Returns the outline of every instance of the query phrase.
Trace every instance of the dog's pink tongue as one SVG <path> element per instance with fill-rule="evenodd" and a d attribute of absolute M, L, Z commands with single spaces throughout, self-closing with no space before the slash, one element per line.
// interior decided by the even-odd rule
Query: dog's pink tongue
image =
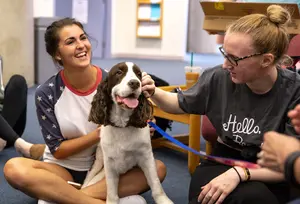
<path fill-rule="evenodd" d="M 124 103 L 126 105 L 130 108 L 136 108 L 138 105 L 139 101 L 137 99 L 131 98 L 125 98 L 118 96 L 117 97 L 117 101 L 120 102 Z"/>
<path fill-rule="evenodd" d="M 138 105 L 139 101 L 137 99 L 131 98 L 124 98 L 123 101 L 124 105 L 125 104 L 130 108 L 136 108 Z"/>

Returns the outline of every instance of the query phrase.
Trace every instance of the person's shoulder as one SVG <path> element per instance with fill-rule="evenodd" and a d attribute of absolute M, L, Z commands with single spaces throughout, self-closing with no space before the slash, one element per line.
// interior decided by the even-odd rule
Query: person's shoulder
<path fill-rule="evenodd" d="M 103 81 L 108 75 L 108 70 L 105 69 L 99 66 L 95 65 L 92 65 L 97 68 L 98 68 L 100 73 L 101 73 L 102 79 Z"/>
<path fill-rule="evenodd" d="M 52 76 L 42 84 L 39 85 L 36 89 L 35 95 L 46 95 L 53 94 L 57 89 L 59 90 L 63 90 L 64 87 L 62 77 L 61 79 L 60 72 L 59 72 Z"/>
<path fill-rule="evenodd" d="M 228 75 L 228 71 L 224 70 L 222 67 L 222 65 L 217 65 L 217 66 L 210 68 L 205 69 L 202 74 L 202 77 L 206 78 L 210 78 L 211 80 L 226 79 L 226 77 L 223 77 Z"/>
<path fill-rule="evenodd" d="M 282 77 L 284 82 L 286 82 L 290 84 L 291 83 L 292 83 L 300 87 L 300 76 L 297 72 L 287 69 L 282 68 L 278 68 L 278 70 Z"/>

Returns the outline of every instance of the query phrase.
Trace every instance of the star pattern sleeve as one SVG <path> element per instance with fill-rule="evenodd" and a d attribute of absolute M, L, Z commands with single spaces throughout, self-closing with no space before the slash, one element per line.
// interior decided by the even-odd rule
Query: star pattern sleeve
<path fill-rule="evenodd" d="M 60 128 L 57 119 L 55 115 L 54 109 L 57 98 L 55 98 L 55 90 L 56 88 L 53 82 L 48 82 L 37 88 L 35 95 L 36 111 L 37 116 L 43 137 L 44 137 L 45 142 L 49 149 L 52 154 L 58 149 L 61 143 L 65 140 L 60 130 Z M 64 87 L 60 87 L 57 91 L 63 91 Z"/>

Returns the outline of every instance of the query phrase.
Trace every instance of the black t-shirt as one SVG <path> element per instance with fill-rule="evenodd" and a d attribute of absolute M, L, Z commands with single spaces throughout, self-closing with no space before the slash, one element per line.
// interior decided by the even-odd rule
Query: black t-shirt
<path fill-rule="evenodd" d="M 288 111 L 294 108 L 300 101 L 300 77 L 297 73 L 284 69 L 278 68 L 278 77 L 274 85 L 270 91 L 261 95 L 253 93 L 249 87 L 245 84 L 236 84 L 232 82 L 229 72 L 224 70 L 220 65 L 205 71 L 201 76 L 196 84 L 188 90 L 178 93 L 179 104 L 182 110 L 188 113 L 207 115 L 215 128 L 217 133 L 225 143 L 233 147 L 242 149 L 251 146 L 260 147 L 263 140 L 263 133 L 271 130 L 298 137 L 287 116 Z"/>

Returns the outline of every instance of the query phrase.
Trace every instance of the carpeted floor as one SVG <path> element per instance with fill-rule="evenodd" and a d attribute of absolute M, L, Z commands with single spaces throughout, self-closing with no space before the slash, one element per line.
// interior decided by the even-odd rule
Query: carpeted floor
<path fill-rule="evenodd" d="M 166 192 L 175 204 L 183 204 L 187 203 L 188 189 L 190 179 L 190 175 L 187 168 L 187 156 L 180 153 L 165 149 L 159 149 L 154 151 L 155 157 L 161 160 L 166 164 L 168 172 L 167 176 L 163 183 L 163 186 Z M 175 61 L 153 60 L 129 59 L 114 59 L 100 60 L 94 59 L 93 63 L 101 67 L 108 69 L 114 64 L 121 61 L 132 61 L 136 63 L 145 71 L 160 77 L 172 84 L 185 84 L 184 70 L 184 66 L 188 65 L 189 56 L 187 56 L 187 61 Z M 43 141 L 35 113 L 34 98 L 35 86 L 29 89 L 28 100 L 28 108 L 27 125 L 23 137 L 27 140 L 34 143 L 43 143 Z M 37 200 L 27 196 L 24 194 L 12 188 L 6 181 L 2 171 L 0 173 L 0 204 L 33 204 L 37 203 Z M 196 55 L 194 58 L 194 64 L 207 68 L 222 63 L 222 57 L 218 55 Z M 0 152 L 0 164 L 2 170 L 6 161 L 13 157 L 19 156 L 14 150 L 13 148 L 9 148 Z M 174 122 L 171 134 L 180 134 L 188 132 L 188 126 Z M 149 204 L 154 203 L 150 191 L 143 194 Z M 203 150 L 204 146 L 203 139 L 201 145 Z"/>

